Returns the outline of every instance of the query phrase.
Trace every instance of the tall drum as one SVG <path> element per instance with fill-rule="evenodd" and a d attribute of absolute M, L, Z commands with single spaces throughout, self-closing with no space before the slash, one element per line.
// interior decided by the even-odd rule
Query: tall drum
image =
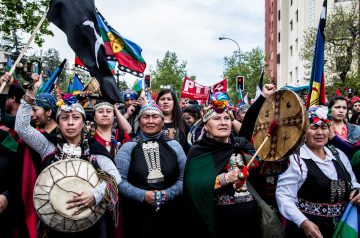
<path fill-rule="evenodd" d="M 65 202 L 72 199 L 74 195 L 84 191 L 90 191 L 100 183 L 100 180 L 93 166 L 87 161 L 79 159 L 68 159 L 64 160 L 61 160 L 48 166 L 38 177 L 34 188 L 34 192 L 33 196 L 35 209 L 40 218 L 46 225 L 52 229 L 63 232 L 76 232 L 87 229 L 97 222 L 98 219 L 104 214 L 106 207 L 104 203 L 87 208 L 77 215 L 72 215 L 76 210 L 78 208 L 73 208 L 68 210 L 65 208 L 69 205 Z"/>
<path fill-rule="evenodd" d="M 256 150 L 258 149 L 267 136 L 267 132 L 270 125 L 273 120 L 277 120 L 278 126 L 274 133 L 265 144 L 258 154 L 260 158 L 266 161 L 276 161 L 281 159 L 290 154 L 301 144 L 305 134 L 306 128 L 309 122 L 306 110 L 301 98 L 295 93 L 289 90 L 279 90 L 270 95 L 264 103 L 259 113 L 254 130 L 254 146 Z"/>

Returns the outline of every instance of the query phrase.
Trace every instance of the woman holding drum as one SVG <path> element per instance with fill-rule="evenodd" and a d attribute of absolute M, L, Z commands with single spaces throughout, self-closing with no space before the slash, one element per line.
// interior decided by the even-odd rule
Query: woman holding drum
<path fill-rule="evenodd" d="M 34 189 L 34 202 L 35 208 L 42 221 L 46 226 L 47 237 L 106 237 L 104 220 L 100 218 L 105 210 L 104 199 L 111 210 L 117 205 L 117 184 L 122 180 L 107 151 L 94 139 L 88 138 L 87 133 L 84 129 L 85 111 L 75 98 L 69 95 L 65 95 L 59 104 L 59 108 L 56 114 L 56 118 L 60 130 L 56 139 L 52 138 L 51 141 L 30 125 L 31 112 L 36 92 L 42 80 L 36 81 L 35 85 L 26 89 L 26 94 L 23 98 L 16 119 L 15 130 L 26 143 L 40 154 L 44 167 L 48 165 L 39 176 Z"/>
<path fill-rule="evenodd" d="M 351 191 L 350 184 L 356 188 L 360 188 L 360 184 L 357 183 L 349 161 L 345 154 L 341 151 L 333 147 L 327 147 L 329 132 L 330 122 L 327 117 L 329 108 L 321 106 L 314 106 L 309 108 L 308 113 L 310 123 L 306 130 L 305 143 L 295 153 L 290 156 L 290 166 L 279 178 L 276 191 L 276 197 L 281 214 L 289 220 L 287 227 L 287 233 L 289 237 L 332 237 L 335 230 L 335 225 L 340 219 L 343 214 L 346 203 L 350 200 L 356 204 L 360 205 L 360 196 L 357 191 Z"/>

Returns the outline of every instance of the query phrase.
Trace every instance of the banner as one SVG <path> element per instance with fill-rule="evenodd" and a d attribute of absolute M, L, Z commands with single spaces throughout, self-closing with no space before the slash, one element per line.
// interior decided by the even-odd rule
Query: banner
<path fill-rule="evenodd" d="M 197 83 L 193 80 L 189 78 L 185 77 L 184 80 L 181 95 L 182 98 L 186 98 L 200 100 L 207 100 L 210 89 L 209 87 L 201 85 Z"/>
<path fill-rule="evenodd" d="M 186 98 L 198 100 L 205 101 L 208 99 L 211 88 L 213 92 L 227 92 L 227 83 L 226 79 L 223 80 L 217 83 L 212 86 L 204 86 L 200 84 L 189 78 L 185 77 L 184 80 L 181 95 L 182 98 Z"/>
<path fill-rule="evenodd" d="M 213 92 L 225 92 L 226 94 L 227 90 L 227 81 L 228 80 L 224 79 L 223 80 L 215 84 L 211 87 Z"/>

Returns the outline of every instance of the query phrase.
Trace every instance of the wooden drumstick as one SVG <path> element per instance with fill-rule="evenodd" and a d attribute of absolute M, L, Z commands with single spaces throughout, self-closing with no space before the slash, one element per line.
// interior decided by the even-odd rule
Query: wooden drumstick
<path fill-rule="evenodd" d="M 45 12 L 45 13 L 42 17 L 40 21 L 34 30 L 32 34 L 24 47 L 22 51 L 15 62 L 12 66 L 9 72 L 9 73 L 11 76 L 14 72 L 17 65 L 23 57 L 29 46 L 35 36 L 35 35 L 39 30 L 41 26 L 45 20 L 46 18 L 47 12 Z M 0 93 L 2 92 L 6 85 L 6 82 L 3 82 L 0 87 Z"/>
<path fill-rule="evenodd" d="M 248 169 L 253 162 L 265 144 L 272 135 L 273 137 L 274 132 L 277 128 L 278 126 L 278 122 L 274 119 L 271 123 L 268 130 L 267 136 L 263 142 L 262 142 L 260 146 L 256 151 L 256 152 L 250 160 L 246 166 L 247 166 Z"/>

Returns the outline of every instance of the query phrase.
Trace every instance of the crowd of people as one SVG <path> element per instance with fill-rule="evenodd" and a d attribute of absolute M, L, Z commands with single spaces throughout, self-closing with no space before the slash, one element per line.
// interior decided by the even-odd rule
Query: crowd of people
<path fill-rule="evenodd" d="M 33 83 L 25 88 L 14 84 L 11 76 L 6 73 L 0 78 L 0 84 L 7 83 L 0 97 L 0 237 L 122 237 L 126 238 L 149 237 L 262 237 L 264 232 L 261 228 L 262 213 L 252 188 L 276 211 L 287 237 L 332 237 L 348 201 L 360 206 L 359 182 L 360 169 L 360 100 L 353 100 L 353 95 L 347 98 L 338 96 L 332 98 L 327 106 L 311 106 L 306 115 L 309 121 L 303 141 L 291 155 L 279 161 L 267 162 L 254 155 L 253 134 L 256 120 L 265 101 L 277 88 L 271 84 L 264 84 L 261 95 L 250 105 L 243 103 L 233 107 L 226 92 L 213 92 L 206 107 L 194 100 L 182 99 L 180 103 L 171 88 L 160 91 L 156 100 L 149 102 L 131 89 L 123 93 L 124 108 L 104 100 L 97 100 L 90 110 L 84 110 L 83 104 L 74 95 L 64 94 L 55 96 L 49 93 L 38 93 L 41 83 L 41 75 L 32 74 Z M 70 161 L 87 161 L 96 171 L 99 181 L 90 189 L 73 191 L 55 178 L 68 176 L 70 167 L 60 163 Z M 86 217 L 100 206 L 106 207 L 105 211 L 83 227 L 79 217 Z M 60 165 L 50 171 L 51 177 L 49 184 L 40 186 L 37 178 L 55 164 Z M 60 189 L 71 195 L 65 199 L 51 193 Z M 266 173 L 264 167 L 274 165 L 278 168 L 276 173 Z M 50 194 L 44 197 L 38 193 L 39 189 Z M 86 181 L 92 180 L 92 175 L 82 179 Z M 63 205 L 58 205 L 57 200 L 64 200 Z M 74 220 L 68 227 L 67 219 Z"/>

